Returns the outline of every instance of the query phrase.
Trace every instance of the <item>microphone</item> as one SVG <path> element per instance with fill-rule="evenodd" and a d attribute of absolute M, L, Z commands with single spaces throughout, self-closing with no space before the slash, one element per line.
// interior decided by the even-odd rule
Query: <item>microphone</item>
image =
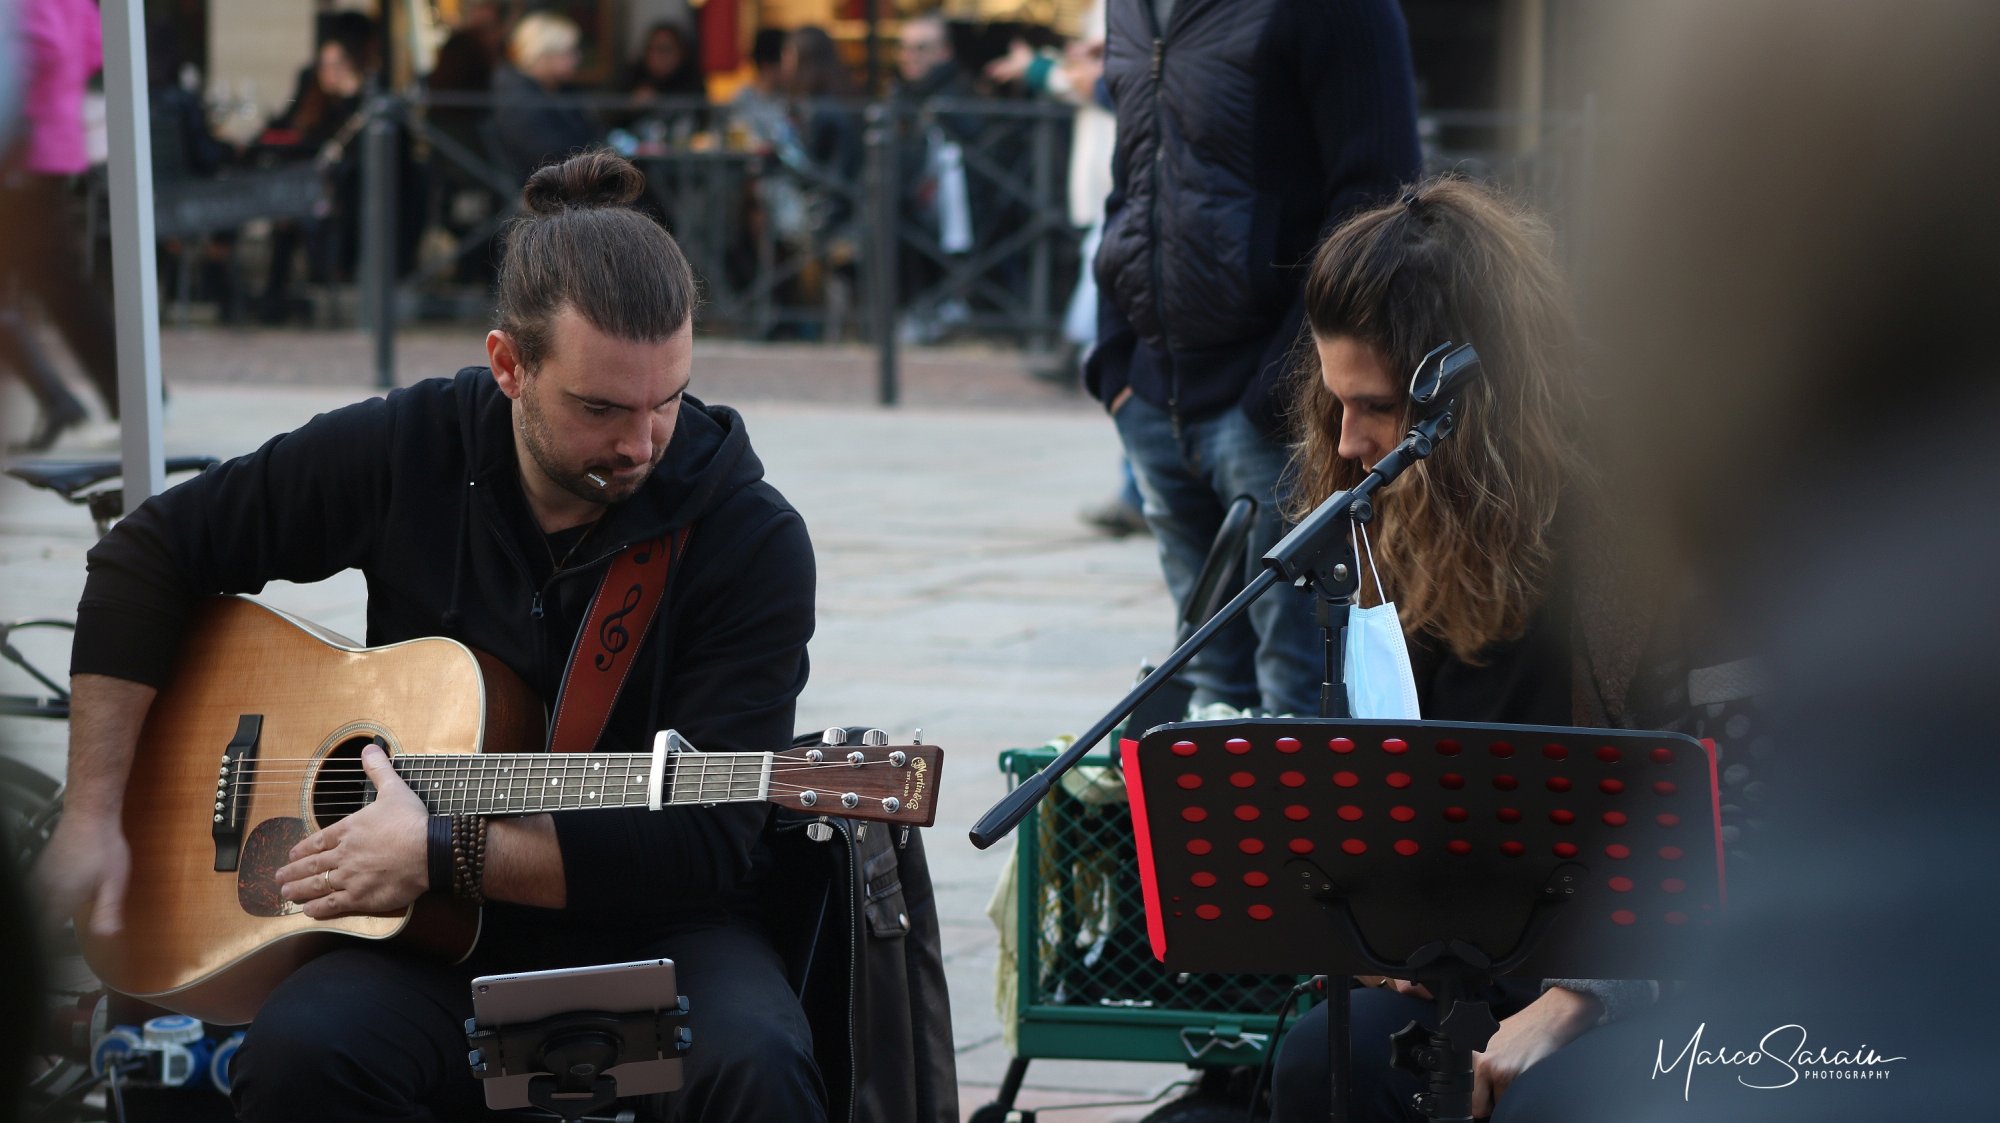
<path fill-rule="evenodd" d="M 1430 351 L 1420 362 L 1412 375 L 1409 389 L 1413 421 L 1426 420 L 1452 407 L 1463 390 L 1481 370 L 1481 360 L 1471 344 L 1456 346 L 1449 340 Z"/>

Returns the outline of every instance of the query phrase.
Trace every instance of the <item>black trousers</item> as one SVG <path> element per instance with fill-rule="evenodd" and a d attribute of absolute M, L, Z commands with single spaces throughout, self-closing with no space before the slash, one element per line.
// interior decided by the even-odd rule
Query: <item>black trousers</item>
<path fill-rule="evenodd" d="M 1411 1107 L 1411 1099 L 1421 1088 L 1415 1075 L 1389 1066 L 1390 1036 L 1414 1020 L 1435 1026 L 1435 1005 L 1431 1002 L 1375 988 L 1357 988 L 1351 992 L 1350 1118 L 1355 1123 L 1418 1123 L 1423 1118 Z M 1273 1066 L 1272 1123 L 1325 1123 L 1330 1109 L 1327 1011 L 1322 1003 L 1306 1013 L 1286 1035 Z M 1497 1019 L 1510 1016 L 1539 995 L 1538 981 L 1507 979 L 1489 987 L 1483 995 Z"/>
<path fill-rule="evenodd" d="M 233 1097 L 239 1117 L 250 1122 L 399 1121 L 488 1118 L 482 1091 L 468 1069 L 462 1022 L 471 1016 L 469 980 L 476 975 L 663 957 L 675 960 L 679 991 L 689 998 L 693 1045 L 685 1060 L 683 1088 L 652 1104 L 658 1117 L 670 1121 L 813 1121 L 826 1119 L 825 1094 L 813 1060 L 810 1030 L 778 956 L 760 930 L 744 922 L 731 921 L 672 931 L 640 947 L 623 946 L 593 957 L 577 946 L 542 948 L 537 954 L 483 948 L 470 963 L 450 967 L 406 953 L 359 944 L 314 959 L 283 982 L 260 1011 L 237 1058 Z"/>
<path fill-rule="evenodd" d="M 86 251 L 79 233 L 75 202 L 69 198 L 66 178 L 19 172 L 0 182 L 0 261 L 15 271 L 10 281 L 38 299 L 102 398 L 112 418 L 118 417 L 115 323 L 108 291 L 86 279 L 83 268 Z M 0 359 L 17 368 L 45 409 L 63 413 L 62 401 L 75 404 L 58 380 L 52 386 L 31 354 L 12 347 L 15 353 Z"/>

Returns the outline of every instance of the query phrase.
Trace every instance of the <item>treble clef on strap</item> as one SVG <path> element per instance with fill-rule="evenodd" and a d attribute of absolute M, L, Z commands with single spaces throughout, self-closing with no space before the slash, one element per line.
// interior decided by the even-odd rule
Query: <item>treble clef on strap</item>
<path fill-rule="evenodd" d="M 619 654 L 629 645 L 631 636 L 621 621 L 638 606 L 642 599 L 642 589 L 637 583 L 629 587 L 622 600 L 621 607 L 608 615 L 600 627 L 598 637 L 601 650 L 593 656 L 593 664 L 600 673 L 609 668 Z"/>

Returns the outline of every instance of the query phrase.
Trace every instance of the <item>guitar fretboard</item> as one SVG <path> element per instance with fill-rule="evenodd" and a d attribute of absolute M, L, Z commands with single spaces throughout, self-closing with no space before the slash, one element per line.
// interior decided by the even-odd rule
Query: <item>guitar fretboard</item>
<path fill-rule="evenodd" d="M 433 814 L 519 815 L 565 810 L 651 806 L 652 754 L 532 753 L 528 754 L 402 755 L 393 761 L 398 772 Z M 665 805 L 752 801 L 768 798 L 771 753 L 682 754 L 666 756 L 661 802 Z"/>

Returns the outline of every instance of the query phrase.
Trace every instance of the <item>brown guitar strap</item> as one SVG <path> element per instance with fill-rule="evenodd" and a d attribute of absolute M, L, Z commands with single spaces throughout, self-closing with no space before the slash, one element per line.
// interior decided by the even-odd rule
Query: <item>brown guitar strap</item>
<path fill-rule="evenodd" d="M 692 527 L 681 527 L 669 539 L 662 537 L 638 542 L 625 549 L 613 561 L 600 584 L 573 649 L 557 702 L 548 748 L 552 752 L 584 752 L 593 749 L 601 737 L 642 644 L 665 598 L 673 564 L 680 554 Z"/>

